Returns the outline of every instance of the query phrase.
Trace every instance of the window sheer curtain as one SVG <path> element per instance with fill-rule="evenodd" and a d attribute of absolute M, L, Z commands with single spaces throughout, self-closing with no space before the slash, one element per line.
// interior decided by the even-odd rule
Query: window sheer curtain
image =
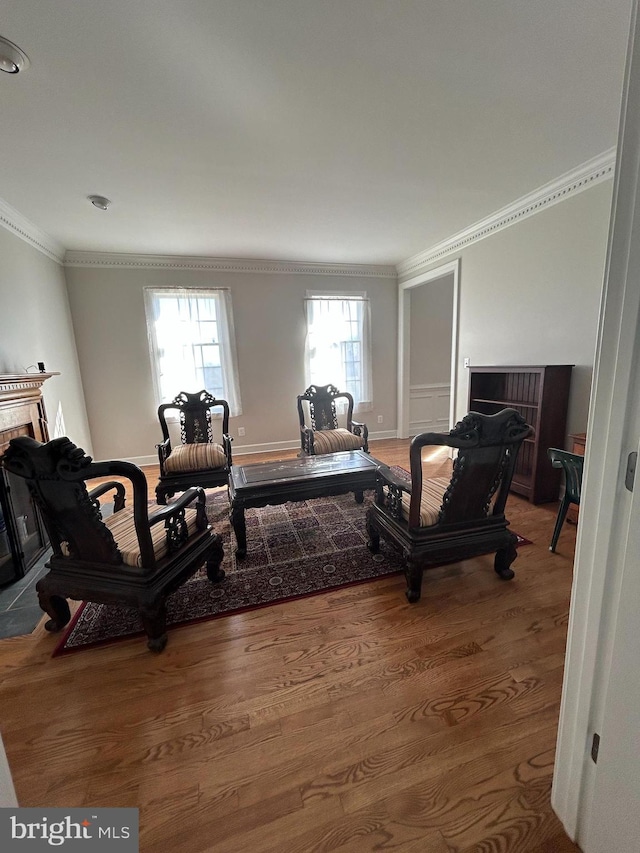
<path fill-rule="evenodd" d="M 147 327 L 155 394 L 157 403 L 169 402 L 182 390 L 193 392 L 204 388 L 213 395 L 227 400 L 231 416 L 239 416 L 242 412 L 239 384 L 231 295 L 229 289 L 159 288 L 145 288 L 144 293 Z"/>
<path fill-rule="evenodd" d="M 354 398 L 355 410 L 362 412 L 372 410 L 371 336 L 370 327 L 370 304 L 365 294 L 308 294 L 305 303 L 307 332 L 305 342 L 305 375 L 307 384 L 325 385 L 331 383 L 341 390 L 350 392 Z"/>

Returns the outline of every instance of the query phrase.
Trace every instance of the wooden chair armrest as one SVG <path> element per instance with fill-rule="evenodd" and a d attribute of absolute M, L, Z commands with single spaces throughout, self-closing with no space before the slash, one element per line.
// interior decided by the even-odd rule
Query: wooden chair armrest
<path fill-rule="evenodd" d="M 159 460 L 161 473 L 164 473 L 164 464 L 171 452 L 171 446 L 170 439 L 168 438 L 162 442 L 157 444 L 156 448 L 158 452 L 158 458 Z"/>
<path fill-rule="evenodd" d="M 385 509 L 395 520 L 402 521 L 402 493 L 411 494 L 411 483 L 408 481 L 394 474 L 390 468 L 385 466 L 377 468 L 376 477 L 376 492 L 375 501 L 376 505 Z"/>
<path fill-rule="evenodd" d="M 301 435 L 302 449 L 310 455 L 313 455 L 314 449 L 314 434 L 312 429 L 305 426 L 301 426 L 300 429 Z"/>
<path fill-rule="evenodd" d="M 172 554 L 184 545 L 188 538 L 188 530 L 185 515 L 186 508 L 196 500 L 196 526 L 199 531 L 205 530 L 209 527 L 208 520 L 206 516 L 205 505 L 206 498 L 204 490 L 200 487 L 192 487 L 181 494 L 179 498 L 170 504 L 154 511 L 149 518 L 149 528 L 164 521 L 168 553 Z"/>
<path fill-rule="evenodd" d="M 376 477 L 378 484 L 387 485 L 393 485 L 410 494 L 411 492 L 411 483 L 409 479 L 405 479 L 396 475 L 388 466 L 379 466 L 376 472 Z"/>
<path fill-rule="evenodd" d="M 152 514 L 149 517 L 149 526 L 151 527 L 163 521 L 165 522 L 169 519 L 181 512 L 197 499 L 196 511 L 204 510 L 206 499 L 205 491 L 200 487 L 191 487 L 185 491 L 174 501 L 169 504 L 158 509 L 154 509 Z"/>
<path fill-rule="evenodd" d="M 125 504 L 125 496 L 126 494 L 124 485 L 120 482 L 116 481 L 109 481 L 95 487 L 88 492 L 89 497 L 100 513 L 100 507 L 98 499 L 101 496 L 112 490 L 115 490 L 114 501 L 114 513 L 124 508 Z"/>
<path fill-rule="evenodd" d="M 226 433 L 222 435 L 223 446 L 224 450 L 227 461 L 227 465 L 230 469 L 232 465 L 232 449 L 231 444 L 233 440 L 232 436 Z"/>
<path fill-rule="evenodd" d="M 368 428 L 366 424 L 361 422 L 352 421 L 351 425 L 354 436 L 355 435 L 361 436 L 363 440 L 363 449 L 368 452 Z"/>

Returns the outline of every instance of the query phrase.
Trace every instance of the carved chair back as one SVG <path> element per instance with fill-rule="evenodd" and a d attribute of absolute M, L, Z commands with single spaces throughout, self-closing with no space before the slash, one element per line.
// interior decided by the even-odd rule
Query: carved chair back
<path fill-rule="evenodd" d="M 492 415 L 471 412 L 448 434 L 427 433 L 416 436 L 412 441 L 410 451 L 412 490 L 409 514 L 409 527 L 418 527 L 420 523 L 420 508 L 422 489 L 422 447 L 429 445 L 442 445 L 457 449 L 451 480 L 444 496 L 438 523 L 442 527 L 468 526 L 472 522 L 503 515 L 521 444 L 534 431 L 515 409 L 505 409 Z"/>
<path fill-rule="evenodd" d="M 302 395 L 298 395 L 297 400 L 300 427 L 304 428 L 306 424 L 305 409 L 305 402 L 308 406 L 310 422 L 310 426 L 314 431 L 319 430 L 338 429 L 338 422 L 336 404 L 336 400 L 345 399 L 347 406 L 346 417 L 347 421 L 346 428 L 352 432 L 354 403 L 352 395 L 348 392 L 340 392 L 332 383 L 324 386 L 310 385 Z"/>
<path fill-rule="evenodd" d="M 120 564 L 122 560 L 112 534 L 102 520 L 98 500 L 90 498 L 85 481 L 115 473 L 128 477 L 132 481 L 134 489 L 134 519 L 145 566 L 153 565 L 153 547 L 147 519 L 147 485 L 145 476 L 137 466 L 124 462 L 117 463 L 118 470 L 114 469 L 115 463 L 96 463 L 65 436 L 43 444 L 27 436 L 21 436 L 11 440 L 10 445 L 1 460 L 2 466 L 12 473 L 25 479 L 32 498 L 39 510 L 55 556 L 112 565 Z M 124 486 L 113 507 L 117 512 L 124 504 Z"/>
<path fill-rule="evenodd" d="M 226 400 L 216 398 L 210 394 L 205 389 L 196 393 L 182 392 L 176 396 L 171 403 L 161 404 L 158 409 L 158 415 L 165 442 L 170 436 L 166 413 L 172 411 L 179 413 L 180 435 L 182 444 L 207 443 L 215 443 L 212 421 L 212 410 L 221 409 L 222 413 L 221 431 L 223 435 L 228 434 L 229 422 L 229 407 Z"/>

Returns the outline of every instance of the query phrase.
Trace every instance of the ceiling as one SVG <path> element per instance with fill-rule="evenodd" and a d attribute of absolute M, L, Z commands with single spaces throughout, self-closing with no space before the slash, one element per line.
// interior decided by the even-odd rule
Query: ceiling
<path fill-rule="evenodd" d="M 0 198 L 69 250 L 354 263 L 394 264 L 428 248 L 615 145 L 632 0 L 311 0 L 2 0 L 0 34 L 22 47 L 32 64 L 17 76 L 0 73 L 0 104 L 4 149 L 0 162 Z M 114 202 L 106 213 L 86 201 L 89 194 L 103 194 Z"/>

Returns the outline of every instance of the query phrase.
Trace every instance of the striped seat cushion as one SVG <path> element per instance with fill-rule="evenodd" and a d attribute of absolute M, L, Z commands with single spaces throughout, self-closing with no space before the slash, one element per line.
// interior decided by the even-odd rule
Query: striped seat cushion
<path fill-rule="evenodd" d="M 359 449 L 363 447 L 363 439 L 344 428 L 335 428 L 337 429 L 319 430 L 314 432 L 314 449 L 316 454 L 320 454 Z"/>
<path fill-rule="evenodd" d="M 113 535 L 117 546 L 121 553 L 123 562 L 127 565 L 138 567 L 142 565 L 139 545 L 134 525 L 133 508 L 125 508 L 107 517 L 104 522 Z M 163 523 L 159 523 L 151 528 L 151 534 L 154 552 L 157 561 L 161 559 L 168 553 L 166 539 L 166 530 Z M 196 521 L 197 513 L 195 509 L 186 508 L 185 517 L 189 537 L 197 531 Z"/>
<path fill-rule="evenodd" d="M 182 445 L 173 449 L 164 464 L 164 473 L 183 473 L 224 467 L 227 461 L 223 447 L 215 443 L 195 443 Z"/>
<path fill-rule="evenodd" d="M 420 527 L 428 527 L 437 524 L 444 494 L 450 482 L 449 478 L 433 478 L 431 479 L 425 478 L 422 483 L 422 493 L 420 509 Z M 402 514 L 404 519 L 408 521 L 409 517 L 410 501 L 411 496 L 407 493 L 402 493 Z"/>

